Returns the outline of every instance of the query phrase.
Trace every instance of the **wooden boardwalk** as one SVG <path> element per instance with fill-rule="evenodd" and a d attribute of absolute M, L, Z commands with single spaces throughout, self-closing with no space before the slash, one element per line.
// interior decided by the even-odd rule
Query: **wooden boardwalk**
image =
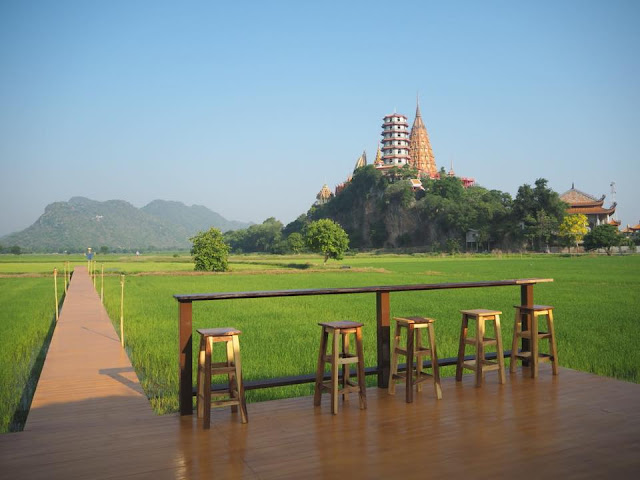
<path fill-rule="evenodd" d="M 443 400 L 436 402 L 429 387 L 416 396 L 413 404 L 405 404 L 401 390 L 394 397 L 377 388 L 368 389 L 368 410 L 360 411 L 356 397 L 340 405 L 340 414 L 330 415 L 328 397 L 318 409 L 308 397 L 249 404 L 249 423 L 243 426 L 226 408 L 212 411 L 212 430 L 202 430 L 193 416 L 154 415 L 85 270 L 77 267 L 52 341 L 24 432 L 0 435 L 0 479 L 217 478 L 281 479 L 292 478 L 446 478 L 514 478 L 635 478 L 640 470 L 640 386 L 567 369 L 554 378 L 547 364 L 541 368 L 540 377 L 533 381 L 521 370 L 508 377 L 506 386 L 498 385 L 495 373 L 489 375 L 483 388 L 473 388 L 473 375 L 466 375 L 462 383 L 443 378 Z"/>

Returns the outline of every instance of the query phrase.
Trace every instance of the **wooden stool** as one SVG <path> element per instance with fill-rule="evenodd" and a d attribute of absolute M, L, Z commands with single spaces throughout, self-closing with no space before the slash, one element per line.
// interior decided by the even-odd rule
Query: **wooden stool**
<path fill-rule="evenodd" d="M 462 321 L 456 373 L 456 380 L 461 382 L 462 378 L 463 368 L 474 370 L 476 375 L 476 387 L 482 386 L 484 371 L 499 370 L 499 380 L 501 384 L 505 384 L 505 371 L 503 349 L 500 326 L 500 316 L 502 312 L 493 310 L 481 309 L 474 309 L 472 310 L 461 310 L 462 316 Z M 485 356 L 485 347 L 489 345 L 496 345 L 497 353 L 497 361 L 487 360 Z M 475 359 L 471 361 L 464 362 L 466 345 L 474 345 L 476 350 Z M 468 323 L 470 319 L 476 319 L 476 334 L 475 338 L 468 338 L 467 332 L 468 328 Z M 486 337 L 485 332 L 486 322 L 493 321 L 494 323 L 495 338 Z"/>
<path fill-rule="evenodd" d="M 553 318 L 553 306 L 538 305 L 528 306 L 517 305 L 513 306 L 516 310 L 510 367 L 510 373 L 515 372 L 516 363 L 518 359 L 530 361 L 531 373 L 531 377 L 534 378 L 538 375 L 538 363 L 542 361 L 550 361 L 552 365 L 553 376 L 558 374 L 558 366 L 557 347 L 555 338 Z M 549 354 L 539 353 L 539 340 L 548 338 L 549 344 Z M 538 316 L 547 316 L 547 331 L 543 332 L 539 331 L 539 323 Z M 525 350 L 525 346 L 523 341 L 523 349 L 518 352 L 518 339 L 529 339 L 529 350 Z M 522 331 L 522 317 L 526 317 L 527 330 Z"/>
<path fill-rule="evenodd" d="M 437 400 L 442 398 L 435 341 L 434 319 L 422 317 L 395 317 L 396 327 L 392 348 L 390 379 L 388 389 L 389 394 L 395 394 L 396 379 L 405 379 L 406 393 L 406 402 L 410 404 L 413 400 L 413 385 L 415 384 L 419 393 L 422 389 L 422 383 L 429 378 L 433 378 Z M 407 359 L 405 374 L 398 374 L 398 355 L 404 355 Z M 423 358 L 428 356 L 431 360 L 432 375 L 423 372 Z M 407 341 L 405 350 L 399 347 L 402 327 L 407 329 Z M 422 328 L 427 330 L 429 347 L 423 346 L 421 332 Z M 416 358 L 415 369 L 415 379 L 413 363 L 414 357 Z"/>
<path fill-rule="evenodd" d="M 314 397 L 314 405 L 318 407 L 321 403 L 321 396 L 324 390 L 331 392 L 331 409 L 333 414 L 338 414 L 338 395 L 342 393 L 344 401 L 347 393 L 355 392 L 359 393 L 360 409 L 366 409 L 366 389 L 364 371 L 364 357 L 362 339 L 362 323 L 347 321 L 337 321 L 317 324 L 323 327 L 317 367 Z M 355 334 L 356 346 L 356 355 L 349 352 L 349 334 Z M 357 364 L 357 383 L 350 381 L 350 364 Z M 325 363 L 329 363 L 331 367 L 331 374 L 329 382 L 324 382 L 324 373 Z M 341 364 L 342 368 L 342 388 L 338 390 L 338 368 Z M 327 355 L 328 339 L 330 333 L 333 339 L 331 353 Z M 342 337 L 342 348 L 340 353 L 339 348 L 340 337 Z"/>
<path fill-rule="evenodd" d="M 239 336 L 241 332 L 233 328 L 215 328 L 211 329 L 198 329 L 197 332 L 201 335 L 198 366 L 197 391 L 197 418 L 203 418 L 203 425 L 205 429 L 210 428 L 211 406 L 218 407 L 231 406 L 232 412 L 237 412 L 240 405 L 241 423 L 247 423 L 248 419 L 241 370 L 241 361 L 239 347 Z M 212 403 L 211 379 L 212 375 L 228 375 L 228 389 L 212 393 L 217 396 L 227 396 L 227 399 L 217 400 Z M 212 357 L 213 343 L 226 342 L 226 362 L 212 363 Z"/>

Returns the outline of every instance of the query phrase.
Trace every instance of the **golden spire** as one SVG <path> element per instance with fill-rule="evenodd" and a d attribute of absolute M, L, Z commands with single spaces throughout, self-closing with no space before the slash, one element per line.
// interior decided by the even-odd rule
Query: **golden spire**
<path fill-rule="evenodd" d="M 366 150 L 363 150 L 363 151 L 362 155 L 358 158 L 354 168 L 354 172 L 359 168 L 363 167 L 367 165 Z"/>
<path fill-rule="evenodd" d="M 437 175 L 437 168 L 435 162 L 435 158 L 430 143 L 429 137 L 420 112 L 419 99 L 417 98 L 416 114 L 410 135 L 409 150 L 410 162 L 413 167 L 417 168 L 420 174 L 424 175 L 428 175 L 433 178 Z"/>
<path fill-rule="evenodd" d="M 375 166 L 383 165 L 382 154 L 380 146 L 380 142 L 378 142 L 378 146 L 376 156 L 374 163 Z"/>

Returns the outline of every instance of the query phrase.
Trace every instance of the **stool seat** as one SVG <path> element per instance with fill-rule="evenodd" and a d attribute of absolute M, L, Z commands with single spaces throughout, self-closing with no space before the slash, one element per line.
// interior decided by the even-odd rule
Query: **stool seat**
<path fill-rule="evenodd" d="M 318 325 L 329 328 L 334 329 L 349 329 L 362 327 L 364 324 L 358 322 L 348 321 L 337 321 L 333 322 L 319 322 Z"/>
<path fill-rule="evenodd" d="M 436 351 L 434 323 L 434 319 L 426 317 L 412 316 L 408 317 L 395 317 L 396 328 L 391 351 L 391 365 L 388 390 L 389 394 L 395 394 L 396 381 L 404 379 L 405 383 L 405 399 L 407 403 L 413 403 L 413 386 L 415 385 L 418 392 L 422 391 L 422 383 L 429 379 L 433 379 L 436 398 L 441 400 L 442 396 L 439 374 L 439 369 Z M 406 356 L 406 369 L 404 373 L 398 373 L 398 355 Z M 433 374 L 423 373 L 424 357 L 430 357 Z M 402 328 L 407 328 L 406 343 L 406 349 L 400 346 Z M 423 346 L 421 332 L 422 328 L 427 330 L 428 346 Z M 414 370 L 414 357 L 416 361 Z"/>
<path fill-rule="evenodd" d="M 238 335 L 242 333 L 242 332 L 234 328 L 225 327 L 225 328 L 198 329 L 196 330 L 200 335 L 217 337 L 222 336 Z"/>
<path fill-rule="evenodd" d="M 200 335 L 200 346 L 198 366 L 197 393 L 197 417 L 203 419 L 203 427 L 206 429 L 210 428 L 211 407 L 221 407 L 230 406 L 233 413 L 237 411 L 240 406 L 241 423 L 246 423 L 248 421 L 243 383 L 242 379 L 239 340 L 240 331 L 230 327 L 196 330 Z M 211 392 L 211 378 L 215 375 L 226 375 L 228 379 L 227 389 L 215 392 Z M 226 343 L 226 362 L 212 362 L 213 345 L 217 343 Z M 229 398 L 211 402 L 212 394 L 218 397 L 225 396 Z"/>
<path fill-rule="evenodd" d="M 499 383 L 504 384 L 506 380 L 500 322 L 501 311 L 486 309 L 469 309 L 460 311 L 462 315 L 461 330 L 456 371 L 456 381 L 462 381 L 463 368 L 473 370 L 475 374 L 477 387 L 482 386 L 485 371 L 499 370 Z M 496 346 L 496 361 L 487 360 L 484 349 L 488 346 Z M 465 350 L 467 344 L 475 347 L 475 359 L 465 361 Z M 476 320 L 476 332 L 475 337 L 468 337 L 468 320 Z M 494 338 L 486 336 L 486 322 L 493 322 L 494 328 Z"/>
<path fill-rule="evenodd" d="M 531 377 L 535 378 L 538 374 L 538 363 L 547 361 L 552 363 L 552 371 L 554 375 L 558 375 L 558 363 L 557 348 L 554 330 L 553 311 L 554 307 L 546 305 L 513 305 L 516 310 L 510 367 L 510 372 L 514 373 L 518 360 L 522 360 L 524 365 L 528 363 L 531 369 Z M 543 353 L 539 351 L 539 340 L 549 340 L 549 353 Z M 547 331 L 539 331 L 539 317 L 546 317 L 547 325 Z M 518 350 L 518 339 L 522 339 L 522 349 Z"/>
<path fill-rule="evenodd" d="M 344 401 L 348 393 L 359 393 L 360 409 L 366 409 L 366 388 L 364 372 L 364 357 L 362 339 L 362 323 L 350 321 L 336 321 L 334 322 L 321 322 L 317 324 L 322 327 L 322 332 L 317 367 L 314 395 L 314 405 L 318 407 L 321 403 L 322 392 L 327 391 L 331 394 L 331 410 L 333 414 L 338 414 L 338 395 L 342 395 Z M 355 335 L 356 345 L 356 353 L 351 353 L 349 346 L 349 335 Z M 357 384 L 350 380 L 350 373 L 351 364 L 356 364 Z M 328 362 L 331 368 L 330 378 L 328 382 L 324 382 L 324 368 Z M 332 346 L 331 353 L 327 353 L 329 334 L 332 338 Z M 342 367 L 342 379 L 340 390 L 338 374 L 339 367 Z M 342 348 L 340 349 L 340 340 L 342 340 Z"/>
<path fill-rule="evenodd" d="M 411 317 L 394 317 L 394 319 L 398 322 L 409 324 L 425 324 L 434 323 L 435 319 L 430 318 L 426 317 L 413 316 Z"/>
<path fill-rule="evenodd" d="M 460 310 L 460 313 L 472 316 L 490 316 L 501 315 L 502 313 L 501 311 L 486 309 L 471 309 L 469 310 Z"/>

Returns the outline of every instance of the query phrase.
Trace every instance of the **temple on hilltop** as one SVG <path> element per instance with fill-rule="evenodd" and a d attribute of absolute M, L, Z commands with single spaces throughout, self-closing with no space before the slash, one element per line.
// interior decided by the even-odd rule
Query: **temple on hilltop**
<path fill-rule="evenodd" d="M 584 214 L 587 218 L 590 229 L 602 224 L 610 224 L 618 227 L 621 223 L 613 218 L 617 204 L 613 203 L 608 209 L 603 207 L 605 196 L 604 194 L 600 199 L 583 192 L 575 188 L 573 183 L 571 189 L 560 195 L 560 199 L 569 205 L 567 210 L 567 214 Z"/>
<path fill-rule="evenodd" d="M 395 112 L 383 117 L 381 140 L 378 147 L 374 164 L 375 168 L 385 173 L 396 167 L 400 168 L 406 165 L 414 167 L 418 172 L 418 178 L 411 180 L 412 190 L 423 189 L 419 177 L 428 177 L 434 179 L 441 178 L 438 170 L 427 130 L 421 114 L 419 101 L 417 100 L 415 117 L 410 132 L 408 120 L 406 116 Z M 458 177 L 466 189 L 475 184 L 475 179 L 468 177 L 460 177 L 455 174 L 452 166 L 448 173 L 449 177 Z M 317 204 L 326 203 L 331 198 L 324 192 L 326 184 L 317 196 Z M 366 151 L 356 161 L 354 171 L 367 165 Z M 351 180 L 351 174 L 346 180 L 335 187 L 335 195 L 339 194 Z"/>
<path fill-rule="evenodd" d="M 333 195 L 327 184 L 324 184 L 322 188 L 318 194 L 316 196 L 316 204 L 318 205 L 322 205 L 326 203 L 331 199 Z"/>

